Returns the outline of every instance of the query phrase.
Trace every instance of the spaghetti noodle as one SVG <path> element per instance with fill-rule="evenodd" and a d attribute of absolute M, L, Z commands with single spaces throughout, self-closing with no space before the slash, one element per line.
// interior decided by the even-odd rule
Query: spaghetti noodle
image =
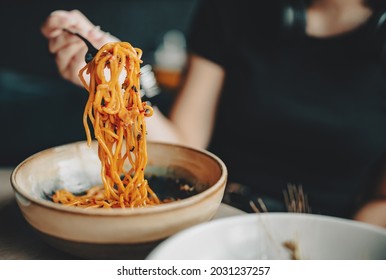
<path fill-rule="evenodd" d="M 146 130 L 145 117 L 150 117 L 153 113 L 152 107 L 141 100 L 140 92 L 140 67 L 142 51 L 126 42 L 107 43 L 100 49 L 92 61 L 80 70 L 79 76 L 83 84 L 89 93 L 89 97 L 84 110 L 83 120 L 88 144 L 91 145 L 92 137 L 89 122 L 92 124 L 94 135 L 98 143 L 98 155 L 101 162 L 101 178 L 104 186 L 94 186 L 83 195 L 75 195 L 66 190 L 58 190 L 52 197 L 54 202 L 82 207 L 124 208 L 129 207 L 143 207 L 149 205 L 159 204 L 160 200 L 150 187 L 144 174 L 147 163 Z M 90 80 L 88 84 L 84 77 L 85 73 L 90 75 Z M 124 81 L 120 83 L 120 76 L 125 76 Z"/>

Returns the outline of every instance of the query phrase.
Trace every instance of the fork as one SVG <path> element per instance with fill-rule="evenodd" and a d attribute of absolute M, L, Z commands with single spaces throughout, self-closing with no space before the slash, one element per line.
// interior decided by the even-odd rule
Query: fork
<path fill-rule="evenodd" d="M 92 60 L 97 53 L 98 51 L 98 49 L 93 46 L 87 39 L 78 33 L 77 32 L 73 32 L 67 29 L 62 29 L 65 31 L 80 38 L 86 45 L 88 48 L 88 50 L 86 54 L 85 55 L 85 62 L 88 63 Z"/>
<path fill-rule="evenodd" d="M 311 213 L 311 209 L 308 202 L 308 198 L 306 194 L 304 193 L 302 185 L 288 184 L 287 188 L 288 190 L 287 191 L 283 191 L 285 202 L 288 212 L 301 213 Z"/>
<path fill-rule="evenodd" d="M 161 90 L 158 85 L 156 78 L 151 66 L 148 63 L 141 68 L 141 97 L 146 101 L 151 102 L 152 98 L 160 94 Z M 87 53 L 85 55 L 85 62 L 88 63 L 94 58 L 98 51 L 98 49 L 93 46 L 88 40 L 77 32 L 73 32 L 67 29 L 62 29 L 65 31 L 80 38 L 87 45 L 88 49 Z"/>

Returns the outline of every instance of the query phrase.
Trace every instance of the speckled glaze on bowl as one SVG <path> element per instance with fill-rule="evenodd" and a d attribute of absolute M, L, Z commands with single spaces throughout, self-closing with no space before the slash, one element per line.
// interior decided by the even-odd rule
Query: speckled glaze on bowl
<path fill-rule="evenodd" d="M 97 155 L 97 143 L 95 142 L 89 147 L 86 142 L 77 142 L 48 149 L 35 154 L 20 163 L 14 170 L 11 176 L 11 183 L 14 189 L 17 202 L 26 221 L 50 243 L 56 247 L 76 255 L 88 258 L 117 258 L 114 252 L 126 248 L 124 254 L 130 254 L 133 249 L 137 251 L 138 246 L 151 248 L 162 240 L 184 229 L 211 219 L 215 214 L 222 200 L 227 178 L 227 169 L 224 163 L 215 155 L 205 150 L 201 150 L 173 144 L 148 142 L 148 162 L 146 174 L 153 174 L 163 176 L 172 176 L 178 178 L 188 178 L 194 185 L 198 193 L 190 197 L 152 207 L 128 209 L 85 209 L 55 204 L 47 199 L 47 195 L 59 188 L 65 188 L 73 192 L 78 192 L 100 183 L 100 162 Z M 141 254 L 135 251 L 133 258 L 143 258 Z"/>

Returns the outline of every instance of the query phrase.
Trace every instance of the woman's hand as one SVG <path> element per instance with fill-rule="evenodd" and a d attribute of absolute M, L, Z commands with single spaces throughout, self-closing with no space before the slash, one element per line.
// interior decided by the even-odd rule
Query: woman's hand
<path fill-rule="evenodd" d="M 386 199 L 377 199 L 379 200 L 374 200 L 369 202 L 361 208 L 358 212 L 354 217 L 354 219 L 360 221 L 365 222 L 376 225 L 386 228 Z"/>
<path fill-rule="evenodd" d="M 98 49 L 106 43 L 120 40 L 117 38 L 103 31 L 97 26 L 90 22 L 86 16 L 77 10 L 68 11 L 58 10 L 51 13 L 42 26 L 41 29 L 42 34 L 48 39 L 48 47 L 50 52 L 55 55 L 55 59 L 59 72 L 62 76 L 64 78 L 78 85 L 82 85 L 78 75 L 79 71 L 85 64 L 85 55 L 87 51 L 87 47 L 81 39 L 63 30 L 66 29 L 78 33 L 86 38 Z"/>
<path fill-rule="evenodd" d="M 374 192 L 372 195 L 373 197 L 363 205 L 355 215 L 353 219 L 384 227 L 386 228 L 386 173 L 385 173 L 379 185 L 375 187 Z"/>

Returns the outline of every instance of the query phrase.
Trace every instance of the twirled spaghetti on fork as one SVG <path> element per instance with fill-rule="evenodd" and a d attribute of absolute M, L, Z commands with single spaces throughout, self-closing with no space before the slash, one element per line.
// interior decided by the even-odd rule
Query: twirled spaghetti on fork
<path fill-rule="evenodd" d="M 90 146 L 92 139 L 92 134 L 88 123 L 92 124 L 93 132 L 98 144 L 98 155 L 101 162 L 101 178 L 104 186 L 94 186 L 83 195 L 76 195 L 66 190 L 58 190 L 52 197 L 54 202 L 82 207 L 104 207 L 111 208 L 142 207 L 161 203 L 157 196 L 153 191 L 145 178 L 145 168 L 147 164 L 146 125 L 145 118 L 154 114 L 151 106 L 141 100 L 140 91 L 140 68 L 142 51 L 126 42 L 106 43 L 88 64 L 80 70 L 79 76 L 89 95 L 85 108 L 83 118 L 88 143 Z M 87 83 L 83 74 L 88 74 L 90 79 Z"/>

